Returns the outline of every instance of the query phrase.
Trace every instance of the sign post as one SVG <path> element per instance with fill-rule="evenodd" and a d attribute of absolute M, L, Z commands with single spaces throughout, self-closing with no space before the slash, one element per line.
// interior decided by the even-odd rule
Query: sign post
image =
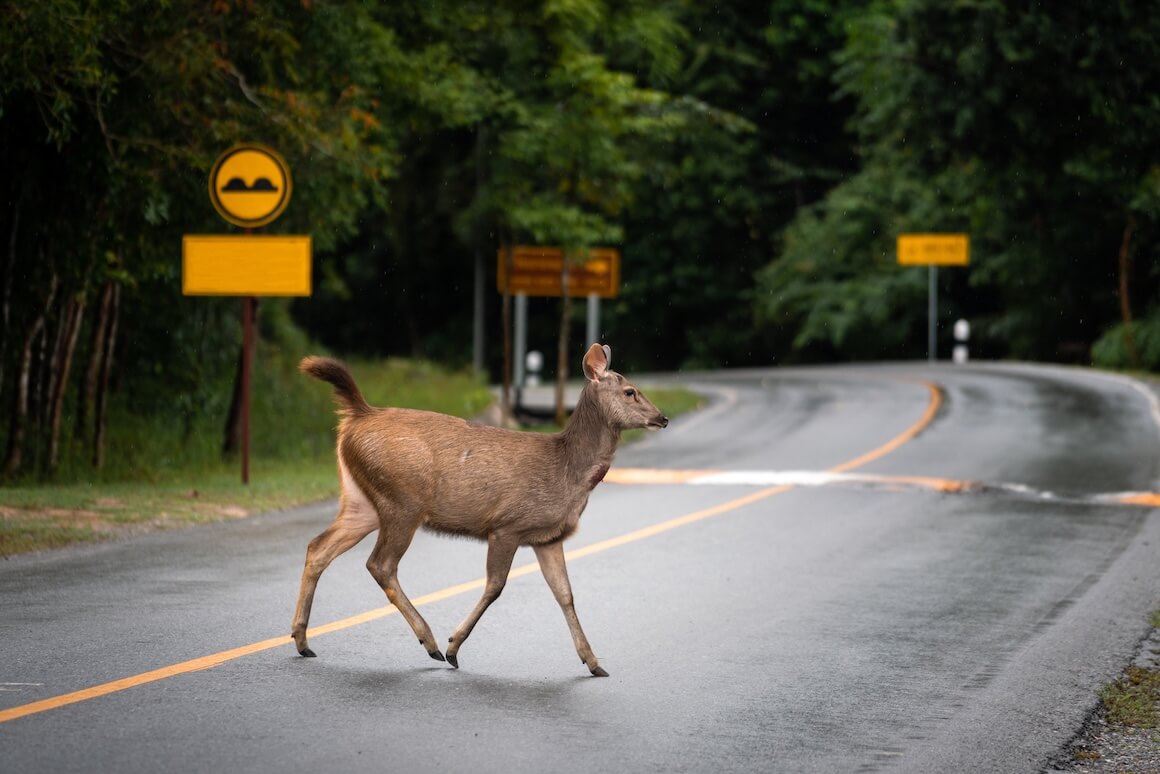
<path fill-rule="evenodd" d="M 937 267 L 941 265 L 946 266 L 965 266 L 969 264 L 969 236 L 965 234 L 900 234 L 897 239 L 897 261 L 899 265 L 926 265 L 928 269 L 928 361 L 933 362 L 937 359 Z"/>
<path fill-rule="evenodd" d="M 523 365 L 526 349 L 527 296 L 558 297 L 563 295 L 565 257 L 561 247 L 516 245 L 511 247 L 510 272 L 503 249 L 498 250 L 497 288 L 500 293 L 509 292 L 516 300 L 515 339 L 515 356 L 513 360 L 514 382 L 517 406 L 520 399 L 525 374 Z M 568 267 L 567 281 L 570 295 L 574 297 L 587 297 L 587 329 L 590 343 L 595 341 L 599 328 L 600 298 L 615 298 L 619 293 L 620 275 L 620 255 L 617 249 L 596 247 L 588 249 L 588 260 Z"/>
<path fill-rule="evenodd" d="M 254 235 L 253 229 L 269 224 L 285 211 L 292 192 L 292 181 L 289 169 L 282 157 L 270 148 L 255 144 L 239 144 L 217 158 L 209 177 L 209 196 L 214 207 L 225 220 L 246 230 L 242 235 L 184 235 L 182 243 L 182 289 L 184 295 L 242 296 L 242 347 L 240 413 L 241 476 L 243 485 L 249 483 L 251 366 L 254 335 L 256 296 L 309 296 L 311 292 L 312 241 L 310 235 L 288 236 Z"/>

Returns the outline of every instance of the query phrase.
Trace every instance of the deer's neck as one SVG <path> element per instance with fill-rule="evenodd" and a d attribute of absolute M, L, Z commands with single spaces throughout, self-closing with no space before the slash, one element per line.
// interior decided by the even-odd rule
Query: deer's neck
<path fill-rule="evenodd" d="M 566 475 L 574 483 L 592 489 L 602 480 L 610 465 L 619 443 L 620 431 L 611 427 L 596 401 L 584 387 L 571 418 L 559 437 Z"/>

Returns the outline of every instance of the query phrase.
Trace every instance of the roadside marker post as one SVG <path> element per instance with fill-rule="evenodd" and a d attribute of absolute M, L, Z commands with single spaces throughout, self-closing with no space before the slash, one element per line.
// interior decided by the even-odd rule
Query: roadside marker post
<path fill-rule="evenodd" d="M 915 234 L 900 234 L 897 238 L 897 261 L 900 266 L 926 265 L 928 269 L 928 361 L 933 362 L 937 360 L 937 266 L 969 266 L 969 238 L 968 234 L 954 233 L 941 234 L 929 233 L 917 233 Z"/>
<path fill-rule="evenodd" d="M 242 296 L 242 348 L 240 413 L 241 479 L 243 484 L 249 484 L 251 378 L 257 296 L 311 296 L 312 238 L 308 235 L 276 236 L 254 234 L 253 230 L 270 223 L 282 214 L 289 202 L 293 187 L 289 167 L 278 153 L 262 144 L 244 143 L 230 148 L 217 159 L 209 175 L 209 197 L 215 209 L 226 221 L 244 229 L 246 233 L 238 235 L 184 235 L 182 245 L 182 293 L 188 296 Z"/>
<path fill-rule="evenodd" d="M 970 326 L 968 321 L 964 319 L 959 319 L 954 323 L 953 331 L 955 342 L 952 359 L 955 364 L 966 364 L 969 359 L 968 343 L 970 334 Z"/>

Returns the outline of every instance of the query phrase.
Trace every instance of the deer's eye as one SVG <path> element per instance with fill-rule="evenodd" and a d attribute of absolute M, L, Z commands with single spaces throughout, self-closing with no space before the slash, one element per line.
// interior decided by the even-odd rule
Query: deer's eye
<path fill-rule="evenodd" d="M 632 388 L 628 388 L 624 390 L 624 396 L 631 398 L 636 395 L 636 391 Z"/>

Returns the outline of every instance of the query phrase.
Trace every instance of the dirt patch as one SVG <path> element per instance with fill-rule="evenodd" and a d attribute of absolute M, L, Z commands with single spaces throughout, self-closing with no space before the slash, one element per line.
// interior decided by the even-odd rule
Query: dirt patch
<path fill-rule="evenodd" d="M 7 521 L 21 521 L 26 522 L 48 520 L 55 521 L 65 524 L 82 524 L 90 526 L 106 520 L 106 515 L 93 510 L 81 509 L 47 508 L 16 508 L 5 506 L 0 506 L 0 520 Z"/>
<path fill-rule="evenodd" d="M 118 539 L 193 524 L 246 518 L 253 511 L 233 503 L 217 503 L 186 499 L 178 508 L 159 509 L 145 505 L 131 507 L 118 498 L 106 497 L 96 499 L 79 508 L 41 507 L 22 508 L 0 505 L 0 557 L 38 550 L 61 547 L 73 543 Z"/>

